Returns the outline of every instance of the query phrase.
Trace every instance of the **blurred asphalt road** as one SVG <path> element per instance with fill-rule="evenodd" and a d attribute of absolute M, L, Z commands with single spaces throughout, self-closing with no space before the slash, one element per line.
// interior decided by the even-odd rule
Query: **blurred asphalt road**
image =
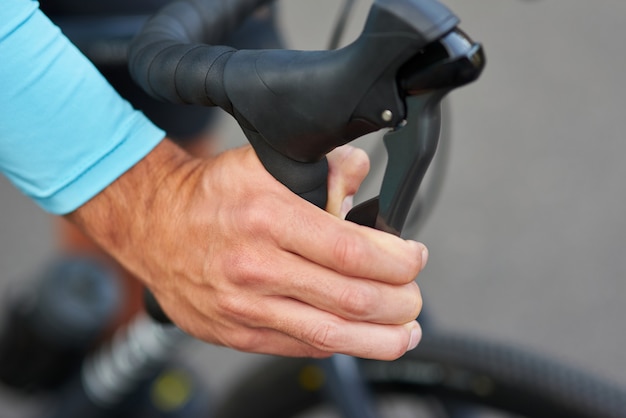
<path fill-rule="evenodd" d="M 437 209 L 419 238 L 430 247 L 430 263 L 419 279 L 428 312 L 440 327 L 523 345 L 626 385 L 626 164 L 626 90 L 623 78 L 626 68 L 626 2 L 619 0 L 535 0 L 449 0 L 445 2 L 463 19 L 462 28 L 485 46 L 489 65 L 479 82 L 451 95 L 453 144 L 449 173 Z M 55 253 L 49 217 L 10 187 L 6 179 L 0 179 L 0 277 L 3 284 L 31 275 Z M 339 2 L 327 0 L 284 2 L 282 20 L 292 47 L 308 49 L 323 48 Z M 220 394 L 256 357 L 196 344 L 188 350 L 210 373 L 209 382 Z M 362 0 L 349 25 L 348 42 L 360 30 L 370 2 Z M 241 136 L 226 121 L 223 136 L 233 139 Z"/>

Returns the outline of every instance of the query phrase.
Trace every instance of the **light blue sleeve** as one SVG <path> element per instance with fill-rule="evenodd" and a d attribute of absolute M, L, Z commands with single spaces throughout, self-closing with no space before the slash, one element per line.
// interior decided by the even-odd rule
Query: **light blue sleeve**
<path fill-rule="evenodd" d="M 39 10 L 37 2 L 30 0 L 2 0 L 0 11 L 0 170 L 13 184 L 47 211 L 57 214 L 67 213 L 77 208 L 94 196 L 140 160 L 156 146 L 164 136 L 163 132 L 121 98 L 95 68 Z"/>

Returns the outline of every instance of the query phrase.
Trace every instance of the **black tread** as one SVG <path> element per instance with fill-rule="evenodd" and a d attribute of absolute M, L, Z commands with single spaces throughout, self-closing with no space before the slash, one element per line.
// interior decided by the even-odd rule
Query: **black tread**
<path fill-rule="evenodd" d="M 427 334 L 417 349 L 394 362 L 363 361 L 363 372 L 377 393 L 411 393 L 419 397 L 425 396 L 434 397 L 444 403 L 461 401 L 478 405 L 497 407 L 507 412 L 532 417 L 626 418 L 626 392 L 616 386 L 573 368 L 524 350 L 504 344 L 457 335 Z M 303 368 L 314 366 L 315 361 L 304 359 L 278 359 L 269 361 L 244 379 L 241 385 L 233 390 L 233 396 L 224 402 L 216 417 L 221 418 L 255 417 L 260 418 L 287 418 L 325 402 L 321 390 L 307 390 L 298 382 Z"/>

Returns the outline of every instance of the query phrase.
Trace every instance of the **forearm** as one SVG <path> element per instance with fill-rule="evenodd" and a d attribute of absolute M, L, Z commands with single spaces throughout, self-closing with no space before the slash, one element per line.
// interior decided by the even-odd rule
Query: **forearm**
<path fill-rule="evenodd" d="M 121 262 L 144 282 L 148 279 L 146 272 L 150 267 L 143 265 L 145 258 L 133 258 L 131 255 L 136 253 L 138 248 L 144 247 L 144 251 L 149 251 L 149 245 L 168 240 L 163 236 L 156 236 L 158 230 L 155 226 L 155 222 L 161 224 L 174 221 L 171 219 L 158 219 L 163 213 L 166 205 L 176 205 L 175 201 L 168 202 L 167 199 L 175 199 L 178 194 L 171 190 L 179 189 L 184 177 L 188 182 L 199 162 L 166 138 L 145 157 L 129 170 L 94 197 L 76 210 L 66 215 L 66 219 L 75 224 L 88 236 L 108 253 Z"/>
<path fill-rule="evenodd" d="M 73 210 L 100 191 L 144 156 L 163 138 L 164 133 L 122 99 L 95 68 L 38 9 L 35 2 L 23 0 L 5 0 L 0 15 L 0 91 L 0 171 L 10 179 L 15 186 L 49 212 L 63 214 Z"/>

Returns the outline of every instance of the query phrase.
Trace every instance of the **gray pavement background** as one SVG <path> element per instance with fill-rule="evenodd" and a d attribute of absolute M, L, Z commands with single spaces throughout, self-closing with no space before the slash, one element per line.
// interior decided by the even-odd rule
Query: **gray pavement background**
<path fill-rule="evenodd" d="M 419 238 L 430 247 L 431 260 L 419 280 L 428 312 L 440 327 L 509 342 L 552 356 L 626 385 L 626 222 L 625 157 L 626 100 L 623 76 L 626 65 L 626 3 L 620 0 L 542 0 L 534 1 L 508 0 L 445 1 L 463 20 L 463 29 L 485 45 L 489 66 L 478 83 L 453 94 L 451 99 L 453 143 L 451 161 L 444 192 L 434 214 Z M 0 178 L 0 277 L 3 285 L 32 274 L 55 253 L 49 218 Z M 283 2 L 283 22 L 292 46 L 307 49 L 322 48 L 338 2 L 329 0 Z M 208 381 L 220 394 L 258 357 L 195 344 L 184 353 L 211 372 Z M 370 2 L 362 0 L 350 24 L 348 40 L 359 32 Z M 223 121 L 224 136 L 238 142 L 241 138 L 228 121 Z"/>

